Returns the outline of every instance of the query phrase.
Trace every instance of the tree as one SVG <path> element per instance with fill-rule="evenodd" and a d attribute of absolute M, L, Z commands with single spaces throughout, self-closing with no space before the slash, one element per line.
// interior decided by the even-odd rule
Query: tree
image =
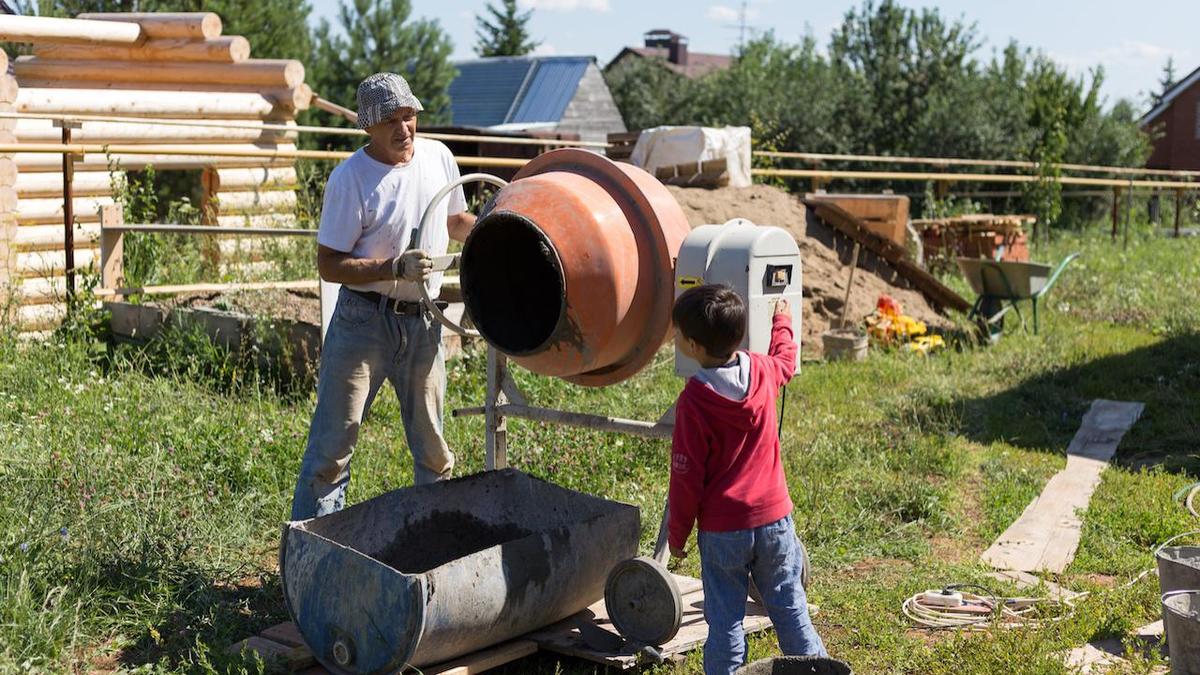
<path fill-rule="evenodd" d="M 357 86 L 367 76 L 379 72 L 394 72 L 406 78 L 415 94 L 423 103 L 422 123 L 442 124 L 450 121 L 448 88 L 457 71 L 449 59 L 452 49 L 451 41 L 436 20 L 411 19 L 411 0 L 343 0 L 339 2 L 338 23 L 342 30 L 337 33 L 326 19 L 321 21 L 314 34 L 315 47 L 308 79 L 314 89 L 322 97 L 353 109 L 356 105 Z M 346 137 L 321 139 L 324 146 L 347 146 Z M 339 121 L 325 117 L 324 124 Z"/>
<path fill-rule="evenodd" d="M 1169 56 L 1162 70 L 1162 75 L 1159 81 L 1159 91 L 1151 95 L 1151 107 L 1156 107 L 1161 103 L 1164 98 L 1166 93 L 1177 83 L 1175 68 L 1173 57 Z"/>
<path fill-rule="evenodd" d="M 849 86 L 860 89 L 857 95 L 849 99 L 850 106 L 844 112 L 863 133 L 861 149 L 894 154 L 905 154 L 920 151 L 910 143 L 931 103 L 958 79 L 975 76 L 976 65 L 971 56 L 979 45 L 975 26 L 958 21 L 946 22 L 936 9 L 911 10 L 902 7 L 894 0 L 885 0 L 878 6 L 868 0 L 857 10 L 850 10 L 832 36 L 829 49 L 831 62 Z"/>
<path fill-rule="evenodd" d="M 475 18 L 477 25 L 476 34 L 478 41 L 475 48 L 476 53 L 481 57 L 504 56 L 521 56 L 531 52 L 541 43 L 532 41 L 527 26 L 532 14 L 532 9 L 522 14 L 518 12 L 516 0 L 502 0 L 500 9 L 490 2 L 485 8 L 491 16 L 491 20 L 477 14 Z"/>

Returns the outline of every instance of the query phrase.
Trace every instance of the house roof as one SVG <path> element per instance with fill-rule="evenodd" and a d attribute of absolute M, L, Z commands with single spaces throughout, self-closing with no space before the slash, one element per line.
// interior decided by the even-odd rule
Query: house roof
<path fill-rule="evenodd" d="M 549 57 L 490 57 L 456 63 L 459 73 L 449 88 L 453 125 L 488 127 L 504 124 L 516 124 L 558 122 L 562 117 L 593 57 L 581 56 L 553 56 Z"/>
<path fill-rule="evenodd" d="M 691 78 L 696 78 L 717 70 L 729 69 L 733 62 L 733 57 L 728 55 L 695 52 L 689 51 L 687 55 L 687 66 L 669 62 L 669 52 L 667 48 L 640 47 L 625 47 L 609 64 L 609 68 L 628 54 L 632 54 L 638 57 L 660 59 L 664 66 L 681 75 Z"/>
<path fill-rule="evenodd" d="M 1139 126 L 1146 126 L 1152 122 L 1169 108 L 1174 99 L 1192 86 L 1200 81 L 1200 66 L 1198 68 L 1175 84 L 1164 93 L 1161 102 L 1139 120 Z"/>

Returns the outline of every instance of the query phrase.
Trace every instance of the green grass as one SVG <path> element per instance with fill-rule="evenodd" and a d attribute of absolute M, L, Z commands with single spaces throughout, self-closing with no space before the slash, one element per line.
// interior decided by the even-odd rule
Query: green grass
<path fill-rule="evenodd" d="M 783 443 L 796 520 L 816 568 L 811 600 L 822 608 L 816 622 L 832 653 L 865 673 L 1066 673 L 1058 654 L 1093 638 L 1122 634 L 1159 616 L 1155 578 L 1119 588 L 1151 563 L 1150 548 L 1195 523 L 1171 496 L 1196 475 L 1200 379 L 1200 240 L 1133 239 L 1126 251 L 1095 234 L 1058 240 L 1034 257 L 1055 261 L 1068 251 L 1085 252 L 1046 299 L 1040 336 L 1025 334 L 1010 321 L 1008 335 L 996 347 L 951 349 L 931 358 L 881 352 L 858 364 L 808 364 L 789 388 Z M 201 351 L 191 362 L 165 345 L 153 353 L 106 353 L 84 338 L 66 336 L 40 346 L 0 339 L 0 671 L 119 669 L 234 672 L 263 666 L 225 653 L 229 645 L 285 618 L 276 565 L 278 526 L 287 513 L 314 397 L 277 394 L 271 384 Z M 912 629 L 899 614 L 905 596 L 947 583 L 986 580 L 976 558 L 1064 463 L 1064 451 L 1090 401 L 1098 397 L 1144 401 L 1145 415 L 1127 436 L 1085 515 L 1081 547 L 1061 584 L 1093 592 L 1067 620 L 1035 632 L 926 633 Z M 662 443 L 511 420 L 510 460 L 516 467 L 571 488 L 638 505 L 643 509 L 642 548 L 649 552 L 667 486 L 667 450 Z M 667 351 L 629 383 L 589 391 L 517 370 L 517 380 L 536 404 L 653 420 L 670 404 L 679 388 Z M 381 395 L 360 437 L 349 498 L 355 503 L 412 481 L 394 396 Z M 477 353 L 451 364 L 448 407 L 479 404 L 484 386 L 484 358 Z M 448 440 L 459 456 L 459 474 L 483 467 L 483 421 L 472 418 L 447 421 Z M 501 672 L 594 672 L 584 663 L 538 655 Z M 776 649 L 770 635 L 751 640 L 751 657 L 768 656 Z M 1131 672 L 1144 672 L 1153 664 L 1139 659 Z M 683 571 L 699 573 L 694 556 Z M 682 670 L 698 668 L 698 653 Z"/>

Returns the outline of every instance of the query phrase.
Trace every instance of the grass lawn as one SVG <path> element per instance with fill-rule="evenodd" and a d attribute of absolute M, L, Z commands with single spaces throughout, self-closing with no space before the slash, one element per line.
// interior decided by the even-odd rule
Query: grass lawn
<path fill-rule="evenodd" d="M 1068 250 L 1084 251 L 1044 303 L 1041 336 L 1028 335 L 1011 320 L 1008 335 L 996 347 L 951 349 L 932 357 L 877 352 L 861 364 L 808 364 L 789 388 L 783 446 L 797 525 L 812 555 L 817 626 L 832 653 L 863 673 L 1060 673 L 1062 652 L 1092 639 L 1122 634 L 1159 617 L 1156 578 L 1122 586 L 1151 563 L 1152 546 L 1196 525 L 1171 495 L 1194 480 L 1200 464 L 1193 442 L 1200 432 L 1200 240 L 1133 239 L 1124 250 L 1096 232 L 1060 239 L 1035 257 L 1057 261 Z M 148 367 L 162 361 L 127 352 L 108 356 L 80 337 L 31 346 L 0 336 L 0 671 L 46 670 L 255 671 L 263 665 L 224 653 L 231 643 L 285 619 L 276 567 L 278 527 L 285 518 L 314 400 L 247 384 L 245 374 L 195 358 L 173 362 L 170 375 Z M 1064 463 L 1064 452 L 1092 398 L 1145 401 L 1145 415 L 1127 435 L 1085 514 L 1081 548 L 1061 584 L 1092 592 L 1067 619 L 1032 630 L 932 633 L 914 629 L 900 614 L 901 601 L 913 593 L 955 582 L 986 582 L 998 591 L 1016 591 L 987 579 L 977 557 Z M 656 442 L 512 420 L 509 459 L 516 467 L 564 486 L 639 505 L 643 510 L 642 548 L 649 552 L 667 487 L 667 446 Z M 584 390 L 517 371 L 518 381 L 536 404 L 653 420 L 670 404 L 680 387 L 666 350 L 652 367 L 628 383 L 602 390 Z M 411 482 L 411 471 L 394 397 L 384 395 L 363 428 L 349 498 L 354 503 Z M 483 357 L 476 355 L 452 363 L 447 406 L 475 405 L 483 398 Z M 482 422 L 477 418 L 446 422 L 462 474 L 483 468 Z M 583 663 L 538 655 L 501 672 L 593 672 Z M 751 640 L 753 659 L 774 653 L 773 635 Z M 1134 658 L 1132 672 L 1146 672 L 1153 663 Z M 694 556 L 683 571 L 699 574 Z M 698 652 L 684 670 L 698 670 Z"/>

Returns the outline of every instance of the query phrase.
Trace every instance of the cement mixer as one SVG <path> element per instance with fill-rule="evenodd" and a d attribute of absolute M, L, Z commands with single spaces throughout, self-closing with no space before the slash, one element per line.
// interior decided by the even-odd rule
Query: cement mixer
<path fill-rule="evenodd" d="M 510 184 L 486 174 L 470 174 L 440 190 L 411 240 L 417 242 L 437 203 L 461 184 L 479 180 L 502 188 L 484 208 L 460 255 L 436 257 L 434 270 L 459 269 L 465 306 L 476 330 L 450 321 L 420 284 L 427 310 L 448 328 L 463 335 L 482 337 L 488 344 L 488 390 L 484 407 L 455 410 L 454 416 L 477 414 L 486 416 L 486 474 L 504 474 L 498 480 L 458 479 L 446 488 L 456 495 L 452 501 L 433 494 L 438 485 L 401 489 L 321 520 L 291 522 L 285 528 L 280 566 L 291 616 L 320 661 L 335 672 L 379 672 L 405 665 L 425 665 L 521 635 L 537 625 L 579 612 L 604 595 L 613 623 L 633 645 L 651 648 L 667 643 L 679 629 L 682 606 L 679 591 L 665 565 L 665 512 L 654 557 L 635 558 L 639 528 L 631 527 L 626 506 L 562 491 L 507 472 L 506 416 L 669 439 L 674 411 L 656 423 L 533 407 L 518 399 L 506 366 L 508 359 L 535 373 L 594 387 L 619 383 L 644 369 L 672 334 L 670 311 L 676 295 L 700 283 L 729 283 L 747 301 L 749 329 L 742 347 L 766 351 L 773 300 L 788 299 L 796 327 L 801 314 L 801 268 L 797 244 L 786 231 L 739 220 L 691 229 L 680 206 L 662 184 L 643 170 L 582 150 L 564 149 L 542 154 L 521 169 Z M 397 541 L 420 545 L 391 514 L 419 506 L 430 519 L 443 518 L 450 502 L 463 504 L 463 517 L 514 531 L 506 535 L 459 543 L 451 555 L 404 570 L 389 561 Z M 335 600 L 318 571 L 343 566 L 350 559 L 361 565 L 366 590 L 343 578 L 337 592 L 366 604 L 336 611 L 324 605 Z M 544 524 L 519 504 L 534 484 L 563 510 Z M 512 561 L 517 552 L 549 570 L 535 585 L 507 564 L 489 567 L 494 561 Z M 466 585 L 452 590 L 439 581 L 458 577 L 460 567 L 469 571 Z M 677 373 L 689 376 L 696 365 L 677 358 Z M 391 596 L 403 600 L 403 612 L 383 606 Z M 508 504 L 504 521 L 486 506 Z"/>

